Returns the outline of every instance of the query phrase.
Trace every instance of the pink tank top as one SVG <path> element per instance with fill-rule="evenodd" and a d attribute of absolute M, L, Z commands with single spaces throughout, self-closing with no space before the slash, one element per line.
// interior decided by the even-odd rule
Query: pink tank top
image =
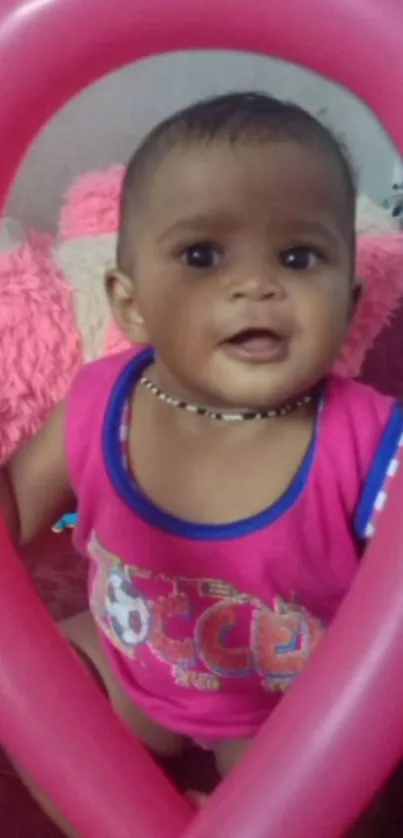
<path fill-rule="evenodd" d="M 352 583 L 365 542 L 374 527 L 374 514 L 385 497 L 385 484 L 402 441 L 403 419 L 401 408 L 390 399 L 355 381 L 332 377 L 325 383 L 314 436 L 302 465 L 287 491 L 273 506 L 245 520 L 223 525 L 199 524 L 180 520 L 154 505 L 141 491 L 127 468 L 124 454 L 125 410 L 134 385 L 152 358 L 152 349 L 108 357 L 80 369 L 68 401 L 67 452 L 72 484 L 78 498 L 78 525 L 74 536 L 78 550 L 90 559 L 89 597 L 91 609 L 99 627 L 112 668 L 135 703 L 160 724 L 195 739 L 253 736 L 309 659 Z"/>

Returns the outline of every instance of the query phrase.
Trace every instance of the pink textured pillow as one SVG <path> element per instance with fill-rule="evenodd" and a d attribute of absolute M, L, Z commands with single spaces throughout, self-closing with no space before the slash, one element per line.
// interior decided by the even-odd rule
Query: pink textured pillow
<path fill-rule="evenodd" d="M 120 165 L 115 165 L 104 171 L 96 171 L 85 174 L 76 179 L 67 193 L 66 201 L 62 210 L 60 220 L 60 235 L 62 239 L 79 238 L 85 236 L 116 232 L 118 228 L 118 214 L 120 193 L 124 171 L 124 167 Z"/>
<path fill-rule="evenodd" d="M 348 335 L 340 356 L 335 366 L 335 371 L 345 376 L 356 377 L 360 374 L 367 353 L 380 333 L 398 307 L 403 291 L 403 233 L 390 233 L 383 235 L 360 235 L 358 242 L 357 264 L 356 275 L 363 281 L 363 293 Z"/>
<path fill-rule="evenodd" d="M 363 281 L 363 294 L 347 339 L 335 368 L 341 375 L 358 376 L 367 353 L 395 310 L 403 291 L 403 236 L 400 232 L 381 235 L 361 235 L 358 241 L 357 274 Z M 124 170 L 123 166 L 113 166 L 108 171 L 90 173 L 77 180 L 70 191 L 61 219 L 61 235 L 63 239 L 116 232 L 118 223 L 118 200 Z M 128 347 L 128 342 L 120 333 L 115 324 L 110 322 L 104 347 L 107 353 L 118 352 Z"/>
<path fill-rule="evenodd" d="M 0 461 L 6 459 L 20 442 L 35 432 L 44 422 L 56 402 L 62 399 L 82 358 L 81 339 L 76 325 L 72 297 L 73 291 L 53 263 L 50 240 L 45 236 L 31 235 L 29 244 L 17 247 L 10 252 L 0 255 L 0 378 Z"/>

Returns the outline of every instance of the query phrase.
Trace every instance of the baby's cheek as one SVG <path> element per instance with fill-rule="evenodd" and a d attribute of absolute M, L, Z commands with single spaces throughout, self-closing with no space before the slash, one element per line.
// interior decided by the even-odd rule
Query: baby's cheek
<path fill-rule="evenodd" d="M 312 326 L 320 331 L 325 331 L 329 330 L 333 335 L 339 335 L 346 327 L 348 319 L 349 305 L 349 298 L 344 280 L 324 283 L 309 293 L 303 303 L 305 314 Z"/>
<path fill-rule="evenodd" d="M 312 355 L 320 369 L 318 371 L 319 376 L 327 373 L 332 366 L 340 351 L 342 345 L 345 339 L 346 329 L 342 321 L 336 317 L 323 315 L 322 319 L 316 328 L 314 344 L 312 348 Z"/>
<path fill-rule="evenodd" d="M 302 342 L 298 341 L 301 362 L 312 368 L 312 372 L 319 377 L 325 374 L 332 365 L 339 352 L 341 346 L 344 340 L 347 329 L 346 320 L 340 314 L 336 307 L 329 304 L 325 306 L 315 306 L 304 320 L 303 327 Z"/>

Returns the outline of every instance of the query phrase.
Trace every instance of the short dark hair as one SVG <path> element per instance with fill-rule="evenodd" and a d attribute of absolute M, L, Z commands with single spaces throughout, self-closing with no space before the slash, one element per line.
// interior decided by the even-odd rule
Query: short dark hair
<path fill-rule="evenodd" d="M 129 161 L 123 181 L 120 204 L 120 219 L 117 252 L 117 265 L 120 270 L 130 274 L 130 260 L 128 244 L 130 226 L 137 196 L 150 170 L 167 152 L 176 146 L 194 143 L 210 143 L 216 140 L 226 140 L 232 145 L 240 142 L 290 139 L 329 154 L 334 160 L 345 184 L 347 211 L 354 241 L 355 212 L 357 191 L 355 175 L 347 150 L 342 142 L 315 117 L 296 104 L 282 101 L 265 93 L 253 92 L 236 92 L 203 100 L 174 114 L 156 126 L 146 137 Z"/>

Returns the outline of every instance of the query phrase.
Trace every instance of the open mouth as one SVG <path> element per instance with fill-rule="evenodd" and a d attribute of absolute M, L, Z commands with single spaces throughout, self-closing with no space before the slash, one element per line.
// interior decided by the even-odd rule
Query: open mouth
<path fill-rule="evenodd" d="M 235 334 L 224 342 L 224 346 L 234 355 L 242 359 L 263 363 L 264 362 L 272 362 L 284 359 L 287 347 L 287 342 L 285 337 L 276 332 L 269 329 L 245 329 Z"/>

